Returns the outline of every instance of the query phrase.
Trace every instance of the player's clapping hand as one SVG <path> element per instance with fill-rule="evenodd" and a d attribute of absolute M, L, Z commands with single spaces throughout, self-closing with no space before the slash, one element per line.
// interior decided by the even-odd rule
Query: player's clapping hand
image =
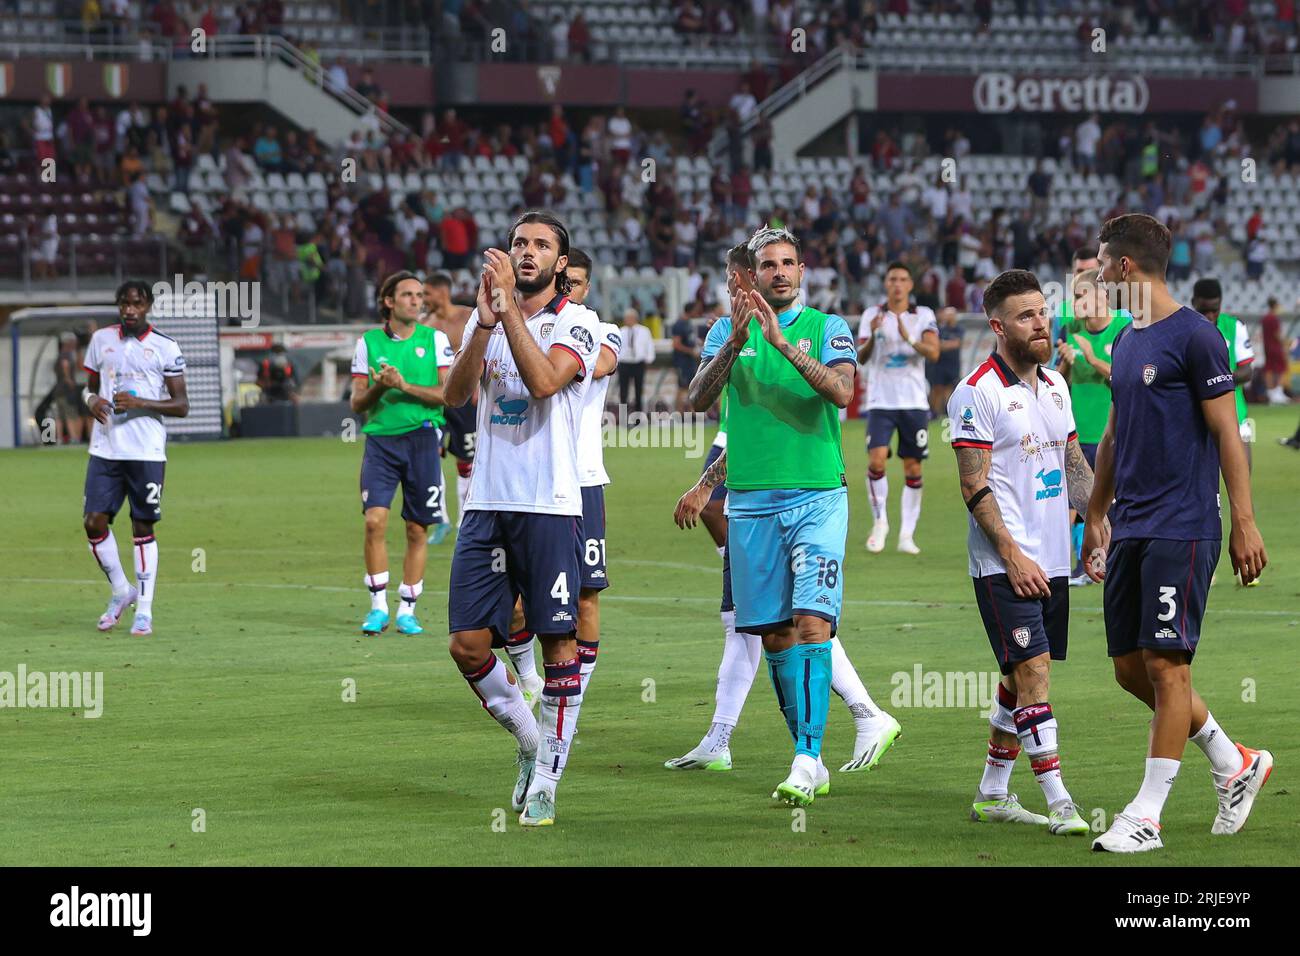
<path fill-rule="evenodd" d="M 96 395 L 92 395 L 88 407 L 90 414 L 100 423 L 106 425 L 109 423 L 112 412 L 111 403 Z"/>
<path fill-rule="evenodd" d="M 1229 538 L 1229 551 L 1234 573 L 1239 576 L 1243 585 L 1247 585 L 1260 576 L 1267 563 L 1267 557 L 1261 534 L 1253 521 L 1234 521 Z"/>
<path fill-rule="evenodd" d="M 1073 360 L 1073 349 L 1068 342 L 1063 341 L 1058 343 L 1057 353 L 1058 357 L 1058 365 L 1065 365 L 1070 364 Z"/>
<path fill-rule="evenodd" d="M 485 272 L 490 272 L 494 310 L 504 312 L 513 300 L 516 279 L 513 264 L 508 254 L 498 249 L 488 248 L 485 252 Z"/>
<path fill-rule="evenodd" d="M 1017 596 L 1024 599 L 1047 598 L 1051 596 L 1050 580 L 1040 566 L 1017 549 L 1016 553 L 1012 555 L 1005 561 L 1009 582 Z"/>
<path fill-rule="evenodd" d="M 698 521 L 700 514 L 708 502 L 710 495 L 710 489 L 698 484 L 681 496 L 675 509 L 674 520 L 678 527 L 683 529 L 694 528 Z"/>
<path fill-rule="evenodd" d="M 905 324 L 902 315 L 896 316 L 896 318 L 898 333 L 904 343 L 911 344 L 911 339 L 909 335 Z"/>
<path fill-rule="evenodd" d="M 500 316 L 492 307 L 493 288 L 491 270 L 485 265 L 481 276 L 476 301 L 479 322 L 485 325 L 500 323 Z"/>
<path fill-rule="evenodd" d="M 747 292 L 741 291 L 731 298 L 731 339 L 737 347 L 742 347 L 748 338 L 749 325 L 752 313 Z"/>
<path fill-rule="evenodd" d="M 779 347 L 784 338 L 780 330 L 779 319 L 769 303 L 755 289 L 749 292 L 750 307 L 760 323 L 763 336 L 771 345 Z"/>
<path fill-rule="evenodd" d="M 870 329 L 873 334 L 877 332 L 882 328 L 884 319 L 884 310 L 878 310 L 872 319 L 870 325 Z"/>
<path fill-rule="evenodd" d="M 1084 337 L 1078 337 L 1078 346 L 1081 353 L 1086 361 L 1091 361 L 1096 356 L 1089 340 Z"/>
<path fill-rule="evenodd" d="M 132 392 L 128 391 L 121 391 L 114 394 L 113 407 L 114 411 L 120 413 L 132 408 L 139 408 L 144 407 L 144 402 L 139 396 Z"/>
<path fill-rule="evenodd" d="M 396 389 L 400 391 L 404 385 L 404 380 L 400 372 L 394 365 L 383 364 L 380 370 L 376 375 L 372 369 L 372 374 L 376 381 L 387 388 Z"/>

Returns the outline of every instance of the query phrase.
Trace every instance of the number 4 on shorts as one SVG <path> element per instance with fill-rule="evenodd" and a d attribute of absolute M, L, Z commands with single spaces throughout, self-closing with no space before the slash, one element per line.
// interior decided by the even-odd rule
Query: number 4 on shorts
<path fill-rule="evenodd" d="M 570 594 L 567 584 L 567 572 L 561 572 L 557 577 L 550 591 L 550 596 L 567 605 L 570 601 Z"/>

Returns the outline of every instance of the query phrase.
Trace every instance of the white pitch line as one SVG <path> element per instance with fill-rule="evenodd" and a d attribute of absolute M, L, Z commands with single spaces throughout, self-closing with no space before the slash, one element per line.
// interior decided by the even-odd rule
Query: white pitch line
<path fill-rule="evenodd" d="M 358 593 L 362 588 L 308 584 L 214 581 L 173 581 L 168 582 L 167 587 L 188 586 L 282 590 L 305 590 L 335 593 Z M 845 599 L 842 604 L 863 607 L 895 607 L 914 608 L 919 611 L 934 610 L 969 610 L 976 606 L 974 602 L 964 603 L 923 602 L 899 600 L 871 600 Z M 668 597 L 604 594 L 600 600 L 635 603 L 654 603 L 665 606 L 675 603 L 718 604 L 719 597 L 679 596 Z M 1206 613 L 1236 616 L 1300 617 L 1300 610 L 1207 609 Z M 9 578 L 10 582 L 18 584 L 50 584 L 103 585 L 102 579 Z M 1074 606 L 1071 611 L 1096 614 L 1103 613 L 1101 608 Z M 445 597 L 450 592 L 426 588 L 423 593 Z"/>

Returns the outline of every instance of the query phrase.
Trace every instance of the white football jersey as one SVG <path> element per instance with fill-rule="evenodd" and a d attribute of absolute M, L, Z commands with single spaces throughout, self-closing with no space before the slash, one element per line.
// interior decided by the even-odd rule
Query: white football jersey
<path fill-rule="evenodd" d="M 936 316 L 930 308 L 921 306 L 900 315 L 889 311 L 882 305 L 868 307 L 862 314 L 858 332 L 858 342 L 865 342 L 874 336 L 875 342 L 872 353 L 867 363 L 867 409 L 929 409 L 929 385 L 925 377 L 925 359 L 899 334 L 898 323 L 904 323 L 911 341 L 918 342 L 926 331 L 938 331 Z M 886 314 L 881 326 L 873 334 L 870 323 L 881 310 Z"/>
<path fill-rule="evenodd" d="M 1065 453 L 1068 442 L 1076 436 L 1069 389 L 1057 371 L 1038 368 L 1037 392 L 1019 378 L 996 352 L 956 386 L 947 408 L 952 423 L 954 448 L 973 447 L 992 451 L 988 483 L 1007 529 L 1024 554 L 1039 565 L 1049 578 L 1069 575 L 1071 568 L 1071 537 L 1068 490 L 1065 478 Z M 974 517 L 968 517 L 969 573 L 976 578 L 1006 572 L 1003 562 Z"/>
<path fill-rule="evenodd" d="M 578 459 L 580 487 L 594 487 L 609 484 L 610 480 L 603 464 L 603 420 L 606 398 L 612 375 L 593 380 L 584 400 L 579 435 Z M 610 323 L 600 322 L 598 326 L 600 347 L 611 351 L 616 362 L 619 357 L 621 346 L 620 328 Z"/>
<path fill-rule="evenodd" d="M 591 385 L 599 350 L 599 319 L 593 311 L 559 296 L 525 322 L 528 330 L 544 354 L 555 348 L 567 349 L 579 362 L 579 370 L 573 381 L 547 400 L 533 400 L 521 376 L 501 324 L 491 333 L 484 357 L 477 413 L 477 438 L 473 476 L 465 505 L 466 510 L 492 510 L 581 516 L 582 508 L 578 466 L 578 441 L 583 401 Z M 479 327 L 476 308 L 466 325 L 462 350 Z"/>
<path fill-rule="evenodd" d="M 97 330 L 92 336 L 84 360 L 85 370 L 99 374 L 99 396 L 111 404 L 116 393 L 126 391 L 148 400 L 162 400 L 170 397 L 164 379 L 184 375 L 185 364 L 178 343 L 152 326 L 139 338 L 124 335 L 119 324 Z M 144 461 L 165 461 L 166 430 L 161 415 L 142 409 L 130 409 L 125 412 L 112 414 L 107 425 L 94 420 L 89 454 L 109 460 Z"/>

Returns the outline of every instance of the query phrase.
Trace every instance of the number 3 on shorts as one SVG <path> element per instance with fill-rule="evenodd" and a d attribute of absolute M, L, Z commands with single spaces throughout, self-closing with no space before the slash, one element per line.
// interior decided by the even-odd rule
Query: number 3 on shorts
<path fill-rule="evenodd" d="M 1177 592 L 1177 588 L 1170 586 L 1161 586 L 1159 589 L 1158 601 L 1166 610 L 1156 616 L 1158 620 L 1164 622 L 1170 621 L 1176 616 L 1176 605 L 1175 596 Z"/>
<path fill-rule="evenodd" d="M 560 572 L 556 579 L 550 592 L 550 596 L 567 605 L 570 600 L 570 594 L 567 584 L 567 572 Z"/>

